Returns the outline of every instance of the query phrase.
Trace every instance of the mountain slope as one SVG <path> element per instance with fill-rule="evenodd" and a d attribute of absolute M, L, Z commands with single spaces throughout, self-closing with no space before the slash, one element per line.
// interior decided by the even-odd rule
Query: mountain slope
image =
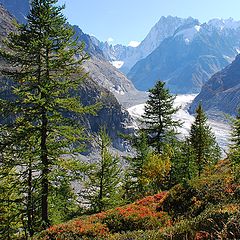
<path fill-rule="evenodd" d="M 110 45 L 106 42 L 104 43 L 99 41 L 94 37 L 91 38 L 99 48 L 103 51 L 106 58 L 110 61 L 116 61 L 121 62 L 120 69 L 123 73 L 128 73 L 131 68 L 140 60 L 146 57 L 154 50 L 158 47 L 163 40 L 170 36 L 172 36 L 176 29 L 187 20 L 176 17 L 169 16 L 167 17 L 161 17 L 160 19 L 154 26 L 146 37 L 140 44 L 140 45 L 136 47 L 124 46 L 119 44 L 114 46 Z"/>
<path fill-rule="evenodd" d="M 28 13 L 30 8 L 29 5 L 29 1 L 31 0 L 0 0 L 0 4 L 2 4 L 17 20 L 21 23 L 26 22 L 26 17 Z"/>
<path fill-rule="evenodd" d="M 240 29 L 222 29 L 220 32 L 216 27 L 205 24 L 200 25 L 199 21 L 191 18 L 190 18 L 175 31 L 174 35 L 164 40 L 157 49 L 154 50 L 149 56 L 135 64 L 135 65 L 128 74 L 128 78 L 132 80 L 136 88 L 140 90 L 146 90 L 153 86 L 158 79 L 165 81 L 172 92 L 179 93 L 186 93 L 199 92 L 203 84 L 215 73 L 228 65 L 237 54 L 237 48 L 239 45 L 240 33 Z"/>
<path fill-rule="evenodd" d="M 98 56 L 97 60 L 92 60 L 95 61 L 100 62 L 96 70 L 92 71 L 90 75 L 92 79 L 87 80 L 80 85 L 78 95 L 80 96 L 82 103 L 86 105 L 93 104 L 98 101 L 102 102 L 103 106 L 101 110 L 97 114 L 97 116 L 91 116 L 89 115 L 85 116 L 80 120 L 90 134 L 98 132 L 102 126 L 105 126 L 108 131 L 108 133 L 113 140 L 113 146 L 121 150 L 124 150 L 123 142 L 118 135 L 119 132 L 125 133 L 129 133 L 130 129 L 127 126 L 132 125 L 131 118 L 126 110 L 124 110 L 115 97 L 110 91 L 103 87 L 103 85 L 110 86 L 110 82 L 107 82 L 109 78 L 103 74 L 116 74 L 115 73 L 115 68 L 108 63 L 103 60 L 100 61 L 101 57 L 101 51 L 99 51 L 89 44 L 87 47 L 91 50 L 90 54 L 94 54 Z M 8 33 L 16 30 L 15 25 L 14 27 L 13 22 L 14 18 L 0 5 L 0 47 L 2 39 L 6 37 Z M 6 84 L 7 80 L 0 76 L 0 95 L 5 98 L 9 98 L 11 97 L 9 89 L 9 85 Z M 124 86 L 125 83 L 121 83 L 121 78 L 125 81 L 129 82 L 120 72 L 120 76 L 118 80 L 115 75 L 113 75 L 109 81 L 117 81 L 117 83 L 111 85 L 113 88 L 119 84 L 121 84 Z M 98 80 L 102 78 L 100 78 L 94 71 L 98 72 L 98 68 L 103 67 L 102 71 L 103 73 L 102 79 L 102 83 Z M 105 72 L 108 70 L 108 66 L 103 65 L 105 64 L 109 64 L 111 68 L 110 68 L 109 72 L 111 73 Z M 132 85 L 128 89 L 128 85 L 124 88 L 123 88 L 126 93 Z M 89 36 L 82 34 L 81 38 L 86 38 Z M 0 60 L 0 68 L 5 63 Z M 85 63 L 87 67 L 88 63 Z M 89 70 L 91 72 L 91 66 Z M 95 54 L 98 53 L 99 55 Z"/>
<path fill-rule="evenodd" d="M 211 114 L 219 111 L 234 115 L 236 115 L 239 107 L 240 109 L 240 55 L 238 55 L 231 65 L 229 65 L 221 71 L 212 76 L 208 82 L 204 85 L 199 95 L 195 99 L 192 104 L 190 108 L 190 112 L 194 112 L 198 104 L 201 102 L 203 106 L 204 110 Z"/>

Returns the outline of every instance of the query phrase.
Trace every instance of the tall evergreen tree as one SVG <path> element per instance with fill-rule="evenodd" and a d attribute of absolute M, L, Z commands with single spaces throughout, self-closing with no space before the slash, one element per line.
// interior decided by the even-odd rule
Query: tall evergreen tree
<path fill-rule="evenodd" d="M 221 153 L 220 149 L 217 143 L 214 135 L 210 127 L 207 123 L 207 118 L 204 112 L 201 104 L 200 103 L 196 110 L 196 115 L 195 120 L 191 127 L 189 140 L 190 144 L 193 149 L 195 159 L 195 163 L 197 167 L 198 175 L 199 177 L 204 167 L 212 164 L 217 162 L 220 159 Z"/>
<path fill-rule="evenodd" d="M 109 148 L 111 144 L 111 141 L 104 128 L 100 130 L 99 137 L 97 144 L 99 146 L 100 154 L 100 158 L 95 162 L 91 171 L 87 175 L 87 179 L 85 183 L 85 188 L 83 196 L 87 202 L 91 207 L 91 212 L 100 212 L 109 209 L 122 203 L 122 197 L 121 174 L 121 170 L 120 161 L 118 157 L 114 156 L 110 153 Z"/>
<path fill-rule="evenodd" d="M 168 89 L 165 88 L 165 82 L 158 81 L 154 87 L 149 90 L 149 98 L 146 103 L 145 107 L 145 111 L 142 117 L 143 129 L 148 135 L 150 145 L 159 153 L 162 153 L 165 143 L 169 143 L 175 138 L 176 134 L 176 127 L 181 125 L 179 121 L 173 120 L 173 114 L 177 112 L 179 108 L 174 108 L 173 104 L 176 97 L 170 94 Z"/>
<path fill-rule="evenodd" d="M 139 135 L 134 137 L 130 139 L 132 147 L 135 152 L 135 156 L 132 156 L 127 158 L 128 168 L 126 172 L 125 187 L 125 198 L 132 201 L 140 198 L 144 196 L 145 196 L 148 191 L 147 186 L 145 179 L 145 175 L 144 168 L 147 163 L 152 152 L 153 151 L 149 148 L 147 136 L 145 132 L 141 131 L 139 131 Z"/>
<path fill-rule="evenodd" d="M 10 153 L 14 156 L 18 154 L 18 161 L 11 160 L 3 164 L 15 165 L 19 171 L 22 171 L 22 177 L 26 176 L 23 172 L 28 172 L 29 179 L 28 184 L 29 189 L 33 189 L 32 184 L 33 171 L 38 177 L 40 184 L 40 195 L 41 199 L 40 210 L 41 227 L 44 229 L 50 225 L 49 213 L 49 204 L 48 202 L 51 183 L 51 172 L 55 170 L 59 163 L 59 156 L 70 152 L 73 143 L 80 143 L 83 138 L 83 129 L 75 122 L 70 117 L 75 114 L 94 113 L 95 109 L 93 106 L 85 107 L 80 103 L 76 93 L 81 80 L 87 77 L 81 65 L 88 57 L 83 51 L 83 45 L 79 45 L 73 38 L 74 34 L 73 30 L 67 25 L 65 17 L 62 14 L 63 7 L 57 6 L 57 0 L 33 0 L 31 11 L 27 19 L 27 24 L 18 26 L 18 31 L 11 34 L 6 41 L 6 45 L 0 52 L 0 56 L 9 66 L 0 70 L 4 76 L 2 85 L 5 86 L 1 95 L 0 104 L 1 113 L 0 150 Z M 29 195 L 29 204 L 31 201 L 31 196 Z"/>
<path fill-rule="evenodd" d="M 235 175 L 239 180 L 240 178 L 240 168 L 239 170 L 240 164 L 240 110 L 239 108 L 238 114 L 234 120 L 233 119 L 232 132 L 232 139 L 231 137 L 232 144 L 230 147 L 230 158 L 232 162 L 234 169 Z"/>

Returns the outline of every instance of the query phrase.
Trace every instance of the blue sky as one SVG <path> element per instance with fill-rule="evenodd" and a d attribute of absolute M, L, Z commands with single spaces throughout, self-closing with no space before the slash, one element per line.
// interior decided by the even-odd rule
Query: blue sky
<path fill-rule="evenodd" d="M 66 3 L 66 8 L 63 13 L 67 16 L 69 22 L 72 24 L 78 25 L 84 32 L 96 36 L 100 41 L 112 40 L 113 45 L 119 43 L 126 45 L 131 41 L 142 41 L 149 31 L 160 18 L 162 16 L 173 15 L 171 16 L 186 17 L 191 16 L 200 20 L 201 23 L 213 18 L 227 18 L 231 17 L 237 20 L 240 20 L 240 15 L 239 11 L 240 7 L 240 0 L 82 0 L 59 0 L 59 4 Z"/>

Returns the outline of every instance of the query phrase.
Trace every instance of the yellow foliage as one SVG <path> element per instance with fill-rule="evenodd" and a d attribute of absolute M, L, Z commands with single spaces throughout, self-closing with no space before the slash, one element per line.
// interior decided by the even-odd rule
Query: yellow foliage
<path fill-rule="evenodd" d="M 171 164 L 170 157 L 167 155 L 162 154 L 152 153 L 149 157 L 148 161 L 146 163 L 143 168 L 144 174 L 144 175 L 148 181 L 153 181 L 155 180 L 160 181 L 164 179 L 169 175 L 171 168 Z"/>

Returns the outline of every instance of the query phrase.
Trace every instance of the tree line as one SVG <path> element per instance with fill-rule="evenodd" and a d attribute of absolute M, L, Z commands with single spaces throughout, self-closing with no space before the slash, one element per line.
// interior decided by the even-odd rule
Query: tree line
<path fill-rule="evenodd" d="M 173 106 L 175 98 L 165 87 L 164 83 L 159 80 L 149 92 L 149 98 L 146 104 L 139 129 L 133 136 L 123 136 L 131 145 L 133 150 L 131 156 L 122 158 L 111 153 L 111 141 L 104 126 L 96 137 L 94 136 L 99 154 L 95 162 L 89 163 L 80 161 L 78 155 L 83 149 L 83 144 L 86 139 L 83 128 L 79 123 L 79 117 L 85 114 L 96 114 L 102 103 L 88 106 L 83 106 L 78 96 L 78 89 L 83 79 L 88 79 L 87 75 L 83 69 L 83 63 L 88 59 L 88 55 L 84 52 L 84 45 L 79 43 L 74 37 L 74 33 L 62 13 L 63 7 L 57 5 L 58 0 L 33 0 L 31 10 L 25 25 L 17 25 L 17 31 L 9 35 L 0 51 L 0 56 L 4 63 L 1 67 L 0 71 L 2 75 L 1 81 L 2 87 L 0 95 L 0 235 L 4 239 L 28 239 L 38 232 L 47 228 L 52 224 L 63 222 L 85 213 L 96 213 L 140 198 L 146 195 L 166 190 L 178 183 L 183 183 L 195 177 L 199 177 L 206 168 L 214 165 L 220 158 L 220 151 L 201 105 L 196 109 L 196 116 L 188 137 L 183 140 L 179 140 L 177 132 L 182 123 L 173 119 L 173 115 L 179 110 Z M 229 155 L 233 165 L 236 178 L 239 178 L 240 149 L 240 114 L 233 122 L 232 143 Z"/>

